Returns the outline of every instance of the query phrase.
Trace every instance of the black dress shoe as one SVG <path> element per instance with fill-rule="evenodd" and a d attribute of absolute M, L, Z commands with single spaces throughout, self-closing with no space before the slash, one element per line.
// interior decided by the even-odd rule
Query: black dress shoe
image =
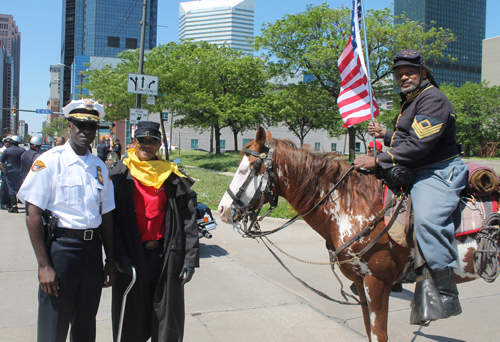
<path fill-rule="evenodd" d="M 10 209 L 10 205 L 6 204 L 2 205 L 1 204 L 1 209 L 6 210 Z"/>
<path fill-rule="evenodd" d="M 18 208 L 16 207 L 12 207 L 8 209 L 8 212 L 11 213 L 19 213 Z"/>

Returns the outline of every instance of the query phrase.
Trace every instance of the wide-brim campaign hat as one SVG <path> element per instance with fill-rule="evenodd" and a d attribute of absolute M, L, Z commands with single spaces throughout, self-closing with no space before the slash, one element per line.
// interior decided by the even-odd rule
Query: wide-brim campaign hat
<path fill-rule="evenodd" d="M 92 99 L 81 99 L 79 100 L 73 100 L 66 106 L 62 109 L 64 116 L 71 120 L 79 121 L 84 122 L 99 122 L 103 118 L 105 114 L 104 107 Z"/>
<path fill-rule="evenodd" d="M 134 138 L 143 137 L 149 137 L 161 140 L 160 124 L 158 122 L 148 121 L 140 121 L 137 125 L 137 129 L 136 129 L 134 134 Z"/>
<path fill-rule="evenodd" d="M 423 67 L 427 69 L 427 68 L 424 63 L 423 58 L 420 53 L 419 51 L 411 49 L 406 49 L 398 52 L 397 53 L 394 59 L 394 64 L 393 69 L 395 70 L 397 67 L 406 65 L 408 66 Z"/>

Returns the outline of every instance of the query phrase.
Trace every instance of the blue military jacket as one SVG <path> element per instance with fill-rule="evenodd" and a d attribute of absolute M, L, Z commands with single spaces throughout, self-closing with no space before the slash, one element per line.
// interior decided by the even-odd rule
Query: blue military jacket
<path fill-rule="evenodd" d="M 385 169 L 398 165 L 403 165 L 415 169 L 421 168 L 439 162 L 453 158 L 459 155 L 459 151 L 456 141 L 456 114 L 451 103 L 444 93 L 426 81 L 416 91 L 406 96 L 402 94 L 402 105 L 393 131 L 387 130 L 384 139 L 385 145 L 390 147 L 387 151 L 378 155 L 378 164 Z"/>

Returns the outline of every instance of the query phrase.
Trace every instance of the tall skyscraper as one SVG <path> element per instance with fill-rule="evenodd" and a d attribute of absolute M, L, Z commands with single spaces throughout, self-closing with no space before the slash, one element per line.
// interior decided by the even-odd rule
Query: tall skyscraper
<path fill-rule="evenodd" d="M 75 73 L 85 69 L 84 64 L 79 62 L 86 59 L 78 56 L 89 56 L 112 57 L 125 50 L 139 48 L 143 5 L 143 1 L 131 0 L 63 0 L 61 62 L 66 66 L 62 68 L 63 85 L 63 106 L 70 101 L 72 88 L 80 83 L 80 77 Z M 147 27 L 145 42 L 145 49 L 151 49 L 156 46 L 157 38 L 157 20 L 158 0 L 148 0 L 146 21 Z M 72 74 L 78 76 L 73 78 L 72 85 Z"/>
<path fill-rule="evenodd" d="M 451 29 L 457 40 L 449 44 L 444 52 L 457 59 L 455 63 L 447 59 L 440 59 L 427 61 L 438 83 L 452 83 L 456 86 L 460 86 L 468 81 L 477 83 L 481 82 L 482 42 L 485 37 L 486 21 L 486 0 L 394 0 L 394 12 L 396 16 L 405 13 L 410 20 L 418 21 L 429 27 L 433 21 L 436 27 L 442 27 L 446 29 Z"/>
<path fill-rule="evenodd" d="M 4 85 L 3 108 L 19 108 L 20 65 L 21 41 L 21 35 L 15 22 L 12 15 L 0 14 L 0 39 L 4 46 L 6 55 L 5 62 L 4 78 L 9 77 L 5 80 Z M 2 133 L 10 132 L 14 133 L 17 131 L 19 116 L 14 114 L 10 111 L 4 110 L 2 114 Z"/>
<path fill-rule="evenodd" d="M 195 41 L 207 41 L 207 42 L 220 45 L 225 44 L 230 47 L 239 50 L 248 55 L 252 54 L 253 50 L 246 39 L 254 37 L 254 0 L 200 0 L 180 3 L 179 8 L 179 40 L 193 39 Z"/>

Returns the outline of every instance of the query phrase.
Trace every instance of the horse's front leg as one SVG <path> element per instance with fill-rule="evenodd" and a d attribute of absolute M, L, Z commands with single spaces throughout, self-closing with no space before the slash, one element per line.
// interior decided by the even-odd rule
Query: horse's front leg
<path fill-rule="evenodd" d="M 391 284 L 388 284 L 369 274 L 364 277 L 364 291 L 368 303 L 368 307 L 370 324 L 370 334 L 368 335 L 371 342 L 384 342 L 388 340 L 387 327 L 388 319 L 389 297 L 391 289 Z"/>
<path fill-rule="evenodd" d="M 371 335 L 371 328 L 370 315 L 369 310 L 367 306 L 363 306 L 361 307 L 362 309 L 363 319 L 366 331 L 367 336 L 370 337 Z M 367 300 L 365 293 L 365 289 L 363 285 L 361 284 L 355 283 L 356 288 L 358 293 L 360 302 L 366 302 Z"/>

